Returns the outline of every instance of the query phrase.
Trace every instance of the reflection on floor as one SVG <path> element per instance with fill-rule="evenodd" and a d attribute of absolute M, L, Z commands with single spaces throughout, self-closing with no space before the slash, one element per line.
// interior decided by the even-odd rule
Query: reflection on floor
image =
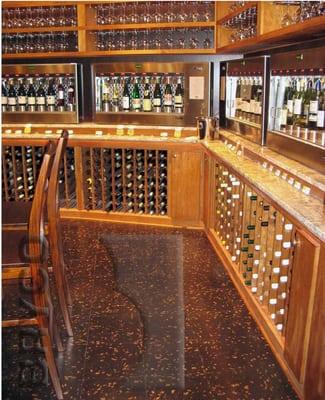
<path fill-rule="evenodd" d="M 232 399 L 237 400 L 272 399 L 276 400 L 297 398 L 248 312 L 203 233 L 194 231 L 89 222 L 64 221 L 64 239 L 65 257 L 69 270 L 69 278 L 74 305 L 73 310 L 74 340 L 64 338 L 65 352 L 59 361 L 65 400 L 115 400 Z M 23 359 L 40 356 L 24 352 L 19 344 L 19 331 L 7 329 L 3 331 L 3 399 L 55 399 L 51 384 L 23 384 L 20 372 Z M 14 287 L 4 290 L 4 310 L 9 309 Z"/>

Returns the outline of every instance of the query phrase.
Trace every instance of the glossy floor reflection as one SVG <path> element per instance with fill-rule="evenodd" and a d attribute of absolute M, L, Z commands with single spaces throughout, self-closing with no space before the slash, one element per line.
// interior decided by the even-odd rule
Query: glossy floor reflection
<path fill-rule="evenodd" d="M 198 231 L 193 231 L 90 222 L 64 221 L 64 245 L 66 262 L 69 268 L 69 278 L 74 305 L 73 310 L 74 340 L 64 339 L 66 351 L 59 361 L 65 400 L 145 400 L 202 399 L 267 400 L 296 399 L 294 392 L 281 370 L 203 233 Z M 19 380 L 20 364 L 23 356 L 19 342 L 19 333 L 15 330 L 3 330 L 3 399 L 55 399 L 52 387 L 37 384 L 32 389 Z M 9 292 L 4 292 L 5 305 L 9 308 L 11 288 Z"/>

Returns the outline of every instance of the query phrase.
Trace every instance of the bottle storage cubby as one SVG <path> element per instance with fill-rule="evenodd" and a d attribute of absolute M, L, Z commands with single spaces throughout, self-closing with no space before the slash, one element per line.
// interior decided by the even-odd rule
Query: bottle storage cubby
<path fill-rule="evenodd" d="M 77 70 L 75 64 L 62 64 L 54 65 L 49 64 L 45 65 L 18 65 L 20 66 L 7 65 L 3 66 L 2 85 L 2 106 L 3 120 L 6 122 L 58 122 L 69 123 L 78 122 Z"/>
<path fill-rule="evenodd" d="M 96 77 L 96 112 L 126 112 L 177 113 L 183 113 L 184 107 L 184 74 L 155 74 L 146 73 L 142 74 L 130 73 L 111 73 L 109 74 L 101 74 Z"/>
<path fill-rule="evenodd" d="M 158 215 L 162 216 L 167 215 L 168 209 L 167 201 L 168 197 L 168 152 L 163 150 L 158 150 L 95 148 L 83 148 L 83 155 L 84 187 L 85 207 L 89 210 L 101 210 L 109 212 L 131 213 L 138 214 Z"/>
<path fill-rule="evenodd" d="M 231 259 L 241 277 L 243 283 L 248 287 L 252 294 L 265 311 L 281 336 L 285 334 L 287 316 L 290 293 L 290 283 L 294 249 L 294 237 L 295 227 L 287 217 L 274 207 L 267 200 L 257 193 L 223 165 L 216 163 L 215 182 L 215 205 L 216 213 L 214 230 Z"/>
<path fill-rule="evenodd" d="M 266 129 L 264 116 L 268 106 L 268 100 L 264 97 L 268 93 L 269 71 L 269 57 L 266 56 L 235 60 L 222 63 L 220 68 L 221 76 L 220 109 L 220 125 L 257 143 L 261 144 L 265 144 Z"/>
<path fill-rule="evenodd" d="M 323 73 L 317 73 L 313 68 L 311 71 L 305 70 L 284 70 L 273 71 L 271 79 L 270 88 L 269 131 L 274 131 L 286 135 L 304 142 L 311 143 L 325 148 L 325 79 Z"/>
<path fill-rule="evenodd" d="M 41 166 L 43 157 L 44 150 L 44 146 L 9 146 L 5 145 L 2 149 L 2 195 L 3 201 L 31 201 L 34 196 L 35 187 Z M 61 207 L 70 208 L 76 207 L 76 186 L 74 158 L 74 148 L 67 147 L 62 165 L 59 172 L 59 201 Z"/>

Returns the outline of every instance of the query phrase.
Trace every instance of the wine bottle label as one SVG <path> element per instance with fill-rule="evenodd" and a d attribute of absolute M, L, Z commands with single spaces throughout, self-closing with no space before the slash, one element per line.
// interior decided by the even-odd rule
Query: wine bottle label
<path fill-rule="evenodd" d="M 36 103 L 36 98 L 34 97 L 28 97 L 27 99 L 27 103 L 30 105 L 35 105 Z"/>
<path fill-rule="evenodd" d="M 6 96 L 2 96 L 2 105 L 7 105 L 8 103 L 8 98 Z"/>
<path fill-rule="evenodd" d="M 64 99 L 64 91 L 60 90 L 59 92 L 58 90 L 58 99 Z"/>
<path fill-rule="evenodd" d="M 241 106 L 242 100 L 241 98 L 235 98 L 235 109 L 240 110 L 241 110 Z"/>
<path fill-rule="evenodd" d="M 288 111 L 285 107 L 285 109 L 281 109 L 280 114 L 280 124 L 285 126 L 286 124 L 287 126 L 287 119 Z"/>
<path fill-rule="evenodd" d="M 8 97 L 8 104 L 11 105 L 16 105 L 16 98 L 14 97 Z"/>
<path fill-rule="evenodd" d="M 128 110 L 130 107 L 130 101 L 129 97 L 125 97 L 127 96 L 123 97 L 122 101 L 123 107 L 124 110 Z"/>
<path fill-rule="evenodd" d="M 144 99 L 143 102 L 143 110 L 146 111 L 151 111 L 151 99 Z"/>
<path fill-rule="evenodd" d="M 324 128 L 325 112 L 324 110 L 320 110 L 319 112 L 318 110 L 317 117 L 317 127 L 320 128 Z"/>
<path fill-rule="evenodd" d="M 161 98 L 154 98 L 153 102 L 154 106 L 159 107 L 161 106 Z"/>
<path fill-rule="evenodd" d="M 172 106 L 172 94 L 165 94 L 164 99 L 164 105 L 167 106 Z"/>
<path fill-rule="evenodd" d="M 37 97 L 36 100 L 36 104 L 39 105 L 45 105 L 45 97 Z"/>
<path fill-rule="evenodd" d="M 18 96 L 18 104 L 21 105 L 25 105 L 27 102 L 27 100 L 26 96 Z"/>
<path fill-rule="evenodd" d="M 256 109 L 257 109 L 256 105 L 256 101 L 252 99 L 251 99 L 249 103 L 249 112 L 252 113 L 256 113 Z"/>
<path fill-rule="evenodd" d="M 132 101 L 133 109 L 140 109 L 141 107 L 141 100 L 137 98 L 134 98 Z"/>
<path fill-rule="evenodd" d="M 180 95 L 176 95 L 175 98 L 175 107 L 183 107 L 183 97 Z"/>
<path fill-rule="evenodd" d="M 262 113 L 262 103 L 259 101 L 257 101 L 256 104 L 256 114 L 257 114 L 261 115 Z"/>
<path fill-rule="evenodd" d="M 316 100 L 317 101 L 313 100 L 315 101 L 310 101 L 310 105 L 309 109 L 310 113 L 317 113 L 318 111 L 318 101 Z"/>
<path fill-rule="evenodd" d="M 289 100 L 288 99 L 287 104 L 288 113 L 291 114 L 293 113 L 293 100 Z"/>
<path fill-rule="evenodd" d="M 55 105 L 55 96 L 50 95 L 48 96 L 47 97 L 47 104 L 50 105 Z"/>
<path fill-rule="evenodd" d="M 295 99 L 294 102 L 294 108 L 293 113 L 296 115 L 300 115 L 302 110 L 302 99 Z"/>
<path fill-rule="evenodd" d="M 313 122 L 317 122 L 317 113 L 313 114 L 309 114 L 309 121 Z"/>

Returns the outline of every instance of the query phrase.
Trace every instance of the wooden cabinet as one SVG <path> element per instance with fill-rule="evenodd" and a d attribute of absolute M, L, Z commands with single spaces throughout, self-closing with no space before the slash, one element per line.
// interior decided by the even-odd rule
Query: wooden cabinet
<path fill-rule="evenodd" d="M 169 155 L 170 159 L 170 181 L 169 192 L 171 208 L 171 215 L 174 223 L 186 226 L 202 226 L 202 204 L 203 188 L 202 184 L 203 180 L 203 151 L 180 151 L 171 151 Z"/>
<path fill-rule="evenodd" d="M 293 261 L 290 290 L 290 301 L 288 305 L 288 314 L 285 335 L 284 355 L 290 367 L 301 384 L 304 380 L 306 368 L 306 362 L 308 346 L 311 328 L 311 319 L 313 304 L 313 300 L 315 296 L 315 282 L 317 275 L 319 261 L 320 243 L 313 238 L 307 233 L 300 230 L 296 230 L 295 235 L 295 249 Z"/>

